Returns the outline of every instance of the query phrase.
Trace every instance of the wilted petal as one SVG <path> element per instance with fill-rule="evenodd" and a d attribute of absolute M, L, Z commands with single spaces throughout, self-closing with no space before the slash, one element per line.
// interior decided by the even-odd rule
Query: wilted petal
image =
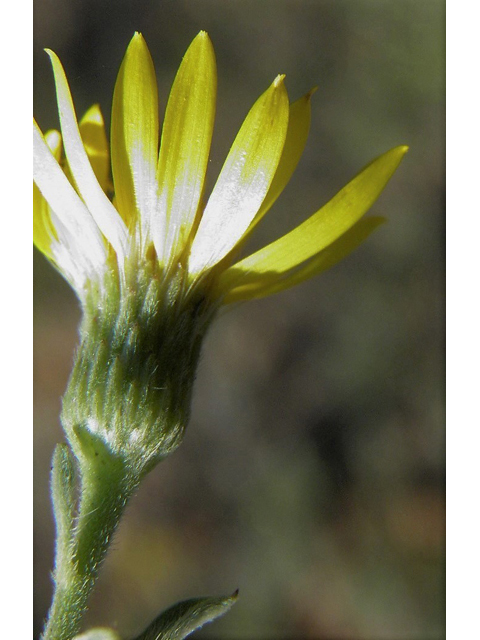
<path fill-rule="evenodd" d="M 193 243 L 189 261 L 189 270 L 191 274 L 199 273 L 213 266 L 234 248 L 245 232 L 258 211 L 271 184 L 281 156 L 287 131 L 289 106 L 287 93 L 283 82 L 284 76 L 278 76 L 272 85 L 256 102 L 247 116 L 234 142 L 206 207 Z"/>

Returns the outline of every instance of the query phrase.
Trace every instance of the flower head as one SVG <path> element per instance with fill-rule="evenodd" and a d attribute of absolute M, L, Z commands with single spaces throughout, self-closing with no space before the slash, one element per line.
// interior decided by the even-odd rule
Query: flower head
<path fill-rule="evenodd" d="M 73 286 L 82 302 L 93 281 L 101 286 L 107 270 L 117 272 L 120 287 L 125 286 L 127 270 L 154 260 L 160 281 L 176 278 L 181 271 L 182 290 L 188 292 L 199 282 L 209 282 L 211 295 L 224 303 L 259 297 L 287 288 L 328 267 L 361 241 L 381 222 L 376 218 L 356 224 L 382 191 L 407 149 L 399 146 L 374 161 L 329 202 L 295 230 L 237 263 L 239 247 L 285 188 L 303 152 L 309 128 L 311 91 L 290 106 L 282 74 L 278 76 L 250 110 L 233 144 L 210 196 L 204 201 L 204 186 L 214 122 L 217 78 L 214 53 L 208 34 L 200 32 L 188 49 L 175 78 L 166 109 L 160 144 L 157 89 L 153 64 L 143 37 L 136 32 L 127 50 L 114 90 L 109 151 L 101 109 L 95 104 L 78 123 L 65 73 L 57 56 L 48 50 L 55 76 L 61 131 L 50 131 L 44 137 L 34 124 L 34 242 Z"/>
<path fill-rule="evenodd" d="M 47 51 L 53 66 L 61 131 L 42 133 L 34 122 L 34 243 L 73 286 L 83 306 L 82 340 L 64 403 L 64 423 L 79 457 L 91 455 L 80 432 L 85 429 L 118 455 L 128 455 L 145 467 L 179 444 L 188 416 L 189 399 L 202 338 L 219 305 L 266 296 L 294 285 L 333 265 L 366 238 L 382 221 L 378 218 L 361 219 L 382 191 L 408 149 L 403 146 L 392 149 L 368 165 L 331 200 L 293 231 L 241 260 L 238 255 L 246 239 L 275 202 L 293 174 L 305 146 L 310 123 L 310 92 L 290 105 L 282 74 L 278 76 L 252 107 L 237 134 L 210 195 L 203 193 L 214 124 L 217 80 L 214 50 L 207 34 L 200 31 L 184 56 L 171 90 L 160 135 L 157 88 L 152 59 L 142 35 L 136 33 L 129 44 L 116 81 L 113 99 L 109 146 L 100 107 L 93 105 L 78 123 L 63 66 L 53 51 Z"/>

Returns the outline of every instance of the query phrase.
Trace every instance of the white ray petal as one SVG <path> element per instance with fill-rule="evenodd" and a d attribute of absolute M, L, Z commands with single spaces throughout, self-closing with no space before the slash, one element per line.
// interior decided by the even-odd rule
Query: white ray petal
<path fill-rule="evenodd" d="M 82 141 L 67 80 L 62 66 L 57 56 L 52 51 L 46 50 L 51 60 L 55 78 L 58 105 L 63 141 L 66 155 L 74 180 L 83 199 L 100 229 L 116 251 L 120 267 L 126 254 L 128 235 L 126 226 L 113 205 L 103 191 L 95 176 Z"/>
<path fill-rule="evenodd" d="M 33 135 L 33 177 L 35 182 L 54 213 L 68 232 L 70 239 L 70 247 L 72 242 L 79 251 L 85 254 L 86 265 L 90 264 L 92 270 L 104 268 L 106 257 L 106 247 L 100 231 L 89 211 L 72 186 L 54 157 L 37 125 L 34 120 Z"/>
<path fill-rule="evenodd" d="M 191 248 L 188 267 L 191 274 L 197 274 L 213 266 L 232 250 L 245 233 L 258 211 L 268 191 L 278 165 L 284 144 L 288 125 L 289 107 L 288 96 L 283 81 L 285 76 L 279 76 L 257 101 L 248 114 L 232 146 L 206 206 Z"/>

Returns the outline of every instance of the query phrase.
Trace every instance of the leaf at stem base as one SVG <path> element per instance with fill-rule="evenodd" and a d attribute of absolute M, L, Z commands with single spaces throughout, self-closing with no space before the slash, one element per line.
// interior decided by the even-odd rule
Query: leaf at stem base
<path fill-rule="evenodd" d="M 238 594 L 238 589 L 232 596 L 215 598 L 211 597 L 195 598 L 178 603 L 163 612 L 143 632 L 133 640 L 182 640 L 196 630 L 200 628 L 205 624 L 225 614 L 236 602 Z"/>

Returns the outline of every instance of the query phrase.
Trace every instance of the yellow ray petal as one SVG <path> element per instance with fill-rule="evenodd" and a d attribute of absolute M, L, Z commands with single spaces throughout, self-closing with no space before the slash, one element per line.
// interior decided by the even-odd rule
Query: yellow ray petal
<path fill-rule="evenodd" d="M 51 260 L 53 260 L 53 255 L 51 249 L 52 239 L 56 238 L 55 230 L 51 221 L 48 204 L 43 197 L 35 182 L 33 185 L 33 241 L 36 247 Z"/>
<path fill-rule="evenodd" d="M 189 272 L 195 274 L 211 267 L 221 260 L 238 242 L 245 232 L 261 205 L 270 186 L 281 156 L 287 131 L 289 106 L 287 93 L 283 81 L 285 76 L 278 76 L 272 85 L 256 102 L 247 116 L 233 144 L 204 212 L 193 242 L 189 263 Z"/>
<path fill-rule="evenodd" d="M 337 240 L 299 267 L 281 275 L 277 275 L 273 281 L 270 277 L 261 278 L 246 285 L 236 287 L 227 294 L 223 300 L 225 304 L 264 297 L 285 290 L 313 277 L 330 268 L 342 260 L 352 252 L 377 228 L 386 220 L 380 217 L 369 217 L 360 220 Z"/>
<path fill-rule="evenodd" d="M 310 127 L 311 115 L 311 97 L 317 89 L 315 88 L 294 103 L 290 104 L 288 127 L 285 143 L 278 167 L 268 192 L 258 212 L 248 230 L 249 234 L 272 206 L 285 188 L 292 176 L 304 151 Z"/>
<path fill-rule="evenodd" d="M 51 60 L 55 79 L 58 106 L 64 147 L 69 166 L 79 192 L 101 231 L 112 245 L 120 259 L 118 263 L 123 264 L 122 258 L 126 255 L 127 239 L 127 230 L 122 220 L 97 181 L 83 144 L 80 134 L 68 83 L 62 66 L 56 54 L 49 50 L 46 50 Z"/>
<path fill-rule="evenodd" d="M 157 174 L 160 192 L 159 199 L 159 215 L 155 224 L 154 239 L 161 262 L 174 258 L 183 248 L 186 243 L 196 216 L 205 178 L 214 124 L 217 78 L 214 50 L 208 35 L 202 31 L 195 38 L 186 53 L 178 71 L 169 97 L 163 127 Z M 162 252 L 163 240 L 165 244 Z"/>
<path fill-rule="evenodd" d="M 158 94 L 154 66 L 147 46 L 141 34 L 135 33 L 128 47 L 119 72 L 115 87 L 112 107 L 111 140 L 112 167 L 116 205 L 129 228 L 136 219 L 136 213 L 140 212 L 142 226 L 146 236 L 148 227 L 156 209 L 156 171 L 158 152 Z"/>
<path fill-rule="evenodd" d="M 387 152 L 372 162 L 364 169 L 323 207 L 303 223 L 287 234 L 229 268 L 220 276 L 219 283 L 221 289 L 226 290 L 240 284 L 244 285 L 268 278 L 273 282 L 280 275 L 308 260 L 337 239 L 365 214 L 378 197 L 397 168 L 409 147 L 399 146 Z"/>
<path fill-rule="evenodd" d="M 80 134 L 91 165 L 97 179 L 104 192 L 107 193 L 112 190 L 110 178 L 110 163 L 108 143 L 105 128 L 104 120 L 99 105 L 95 103 L 83 116 L 79 124 Z"/>

